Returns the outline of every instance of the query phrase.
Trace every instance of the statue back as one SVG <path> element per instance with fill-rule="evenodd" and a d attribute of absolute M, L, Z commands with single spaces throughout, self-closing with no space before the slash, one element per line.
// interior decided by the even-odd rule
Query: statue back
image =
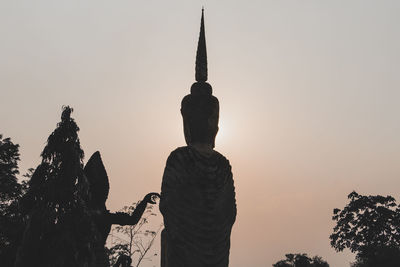
<path fill-rule="evenodd" d="M 215 151 L 210 157 L 203 155 L 191 146 L 179 148 L 172 152 L 168 158 L 163 177 L 160 208 L 164 218 L 165 229 L 162 235 L 162 267 L 194 266 L 228 266 L 229 259 L 230 239 L 231 229 L 236 217 L 236 209 L 234 185 L 229 161 L 219 153 Z"/>

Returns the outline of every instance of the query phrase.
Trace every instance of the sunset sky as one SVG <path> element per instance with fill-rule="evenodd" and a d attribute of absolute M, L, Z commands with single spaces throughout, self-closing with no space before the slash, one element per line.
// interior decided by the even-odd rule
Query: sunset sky
<path fill-rule="evenodd" d="M 0 133 L 21 145 L 21 173 L 38 165 L 47 138 L 60 120 L 62 104 L 74 107 L 73 116 L 81 129 L 79 134 L 86 162 L 92 153 L 99 150 L 108 171 L 111 188 L 107 206 L 114 211 L 141 198 L 148 192 L 159 191 L 166 158 L 176 147 L 185 145 L 180 112 L 180 101 L 189 91 L 194 79 L 194 66 L 201 11 L 204 4 L 209 76 L 209 81 L 220 102 L 220 129 L 215 148 L 230 160 L 235 181 L 238 216 L 233 228 L 230 261 L 232 267 L 255 267 L 270 266 L 288 253 L 305 253 L 322 256 L 333 267 L 346 267 L 355 257 L 349 252 L 336 253 L 328 241 L 334 225 L 331 219 L 333 208 L 343 208 L 352 189 L 361 194 L 388 194 L 400 199 L 400 1 L 336 0 L 269 1 L 265 0 L 237 1 L 220 0 L 216 1 L 107 1 L 1 0 L 0 8 Z M 160 266 L 156 259 L 141 266 Z M 163 220 L 159 214 L 153 223 L 159 223 Z M 160 250 L 158 240 L 154 249 Z"/>

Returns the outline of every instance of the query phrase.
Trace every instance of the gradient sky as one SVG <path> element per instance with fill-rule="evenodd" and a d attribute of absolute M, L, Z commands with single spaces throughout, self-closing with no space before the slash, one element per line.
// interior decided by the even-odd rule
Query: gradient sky
<path fill-rule="evenodd" d="M 285 253 L 298 252 L 322 256 L 334 267 L 348 266 L 355 256 L 348 252 L 336 253 L 330 246 L 328 238 L 334 225 L 331 219 L 333 208 L 342 208 L 347 202 L 346 197 L 353 189 L 362 194 L 389 194 L 399 198 L 400 188 L 400 49 L 400 1 L 339 0 L 323 1 L 231 1 L 107 1 L 1 0 L 0 8 L 0 133 L 21 145 L 21 172 L 38 164 L 47 138 L 60 120 L 61 105 L 71 105 L 74 109 L 73 115 L 81 129 L 79 135 L 87 160 L 94 151 L 100 150 L 110 178 L 111 189 L 107 205 L 112 211 L 143 197 L 147 192 L 160 190 L 163 169 L 169 153 L 184 142 L 179 103 L 194 81 L 194 65 L 201 10 L 204 4 L 209 68 L 209 79 L 220 102 L 220 133 L 217 139 L 216 149 L 227 157 L 232 164 L 237 196 L 238 216 L 232 232 L 231 267 L 255 267 L 268 266 L 283 258 Z M 159 266 L 157 259 L 142 266 Z M 162 222 L 159 215 L 154 223 Z"/>

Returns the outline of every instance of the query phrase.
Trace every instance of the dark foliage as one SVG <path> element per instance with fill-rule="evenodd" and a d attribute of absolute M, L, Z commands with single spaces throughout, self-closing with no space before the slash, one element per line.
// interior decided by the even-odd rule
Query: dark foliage
<path fill-rule="evenodd" d="M 22 243 L 17 256 L 16 266 L 90 266 L 94 259 L 92 252 L 95 235 L 90 215 L 86 206 L 89 197 L 87 180 L 83 173 L 83 151 L 80 146 L 78 135 L 79 128 L 70 116 L 72 109 L 67 106 L 63 108 L 61 119 L 53 133 L 49 137 L 46 145 L 42 153 L 42 162 L 36 169 L 29 181 L 29 189 L 22 202 L 22 209 L 27 221 Z"/>
<path fill-rule="evenodd" d="M 307 254 L 286 254 L 286 259 L 277 262 L 277 263 L 273 264 L 273 267 L 329 267 L 329 264 L 320 257 L 319 256 L 315 256 L 312 258 L 308 257 Z"/>
<path fill-rule="evenodd" d="M 13 200 L 19 195 L 21 185 L 18 183 L 16 175 L 19 174 L 18 168 L 19 154 L 19 145 L 14 143 L 8 138 L 3 138 L 0 134 L 0 197 L 1 205 L 9 203 L 7 202 Z"/>
<path fill-rule="evenodd" d="M 353 267 L 379 267 L 383 266 L 388 267 L 395 267 L 399 266 L 400 260 L 400 249 L 392 247 L 379 247 L 372 250 L 359 253 L 356 257 L 356 262 L 351 265 Z"/>
<path fill-rule="evenodd" d="M 12 266 L 15 260 L 16 253 L 22 237 L 23 227 L 23 220 L 18 208 L 18 203 L 26 188 L 26 183 L 20 184 L 17 179 L 16 175 L 19 174 L 18 168 L 19 154 L 19 145 L 14 143 L 8 138 L 3 138 L 0 134 L 0 261 L 2 266 Z"/>
<path fill-rule="evenodd" d="M 357 267 L 366 266 L 370 267 L 381 266 L 397 266 L 400 261 L 400 208 L 393 197 L 389 196 L 366 196 L 360 195 L 353 191 L 348 195 L 349 203 L 343 210 L 338 209 L 334 209 L 333 220 L 337 222 L 333 233 L 330 237 L 332 247 L 337 251 L 341 251 L 347 248 L 356 254 L 356 263 L 352 264 Z"/>

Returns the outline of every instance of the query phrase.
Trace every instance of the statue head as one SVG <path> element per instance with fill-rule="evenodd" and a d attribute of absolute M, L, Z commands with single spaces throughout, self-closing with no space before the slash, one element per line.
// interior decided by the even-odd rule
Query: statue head
<path fill-rule="evenodd" d="M 218 131 L 219 109 L 219 102 L 217 98 L 212 95 L 212 86 L 206 82 L 208 77 L 207 68 L 207 59 L 204 24 L 204 8 L 202 12 L 200 34 L 198 44 L 196 59 L 196 81 L 191 87 L 191 93 L 183 98 L 181 105 L 181 112 L 183 119 L 185 139 L 187 144 L 189 145 L 197 143 L 204 144 L 208 144 L 215 148 L 215 138 Z"/>
<path fill-rule="evenodd" d="M 90 158 L 84 168 L 84 173 L 88 179 L 91 197 L 89 203 L 89 207 L 93 210 L 105 210 L 106 206 L 105 204 L 108 197 L 109 191 L 109 183 L 108 176 L 101 158 L 99 151 L 96 151 Z"/>
<path fill-rule="evenodd" d="M 205 144 L 209 144 L 213 147 L 215 147 L 215 138 L 218 131 L 219 109 L 219 100 L 210 93 L 205 93 L 207 87 L 212 87 L 207 83 L 195 83 L 192 87 L 191 93 L 183 98 L 181 105 L 181 112 L 183 119 L 185 139 L 188 145 L 196 143 Z"/>

